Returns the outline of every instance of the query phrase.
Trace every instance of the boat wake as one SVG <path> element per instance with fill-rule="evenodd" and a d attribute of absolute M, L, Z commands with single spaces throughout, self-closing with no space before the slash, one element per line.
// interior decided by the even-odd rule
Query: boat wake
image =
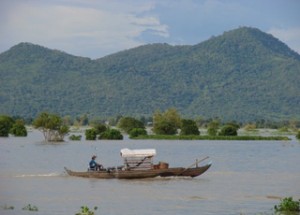
<path fill-rule="evenodd" d="M 43 174 L 26 174 L 16 175 L 15 177 L 19 178 L 34 177 L 56 177 L 61 175 L 61 173 L 45 173 Z"/>

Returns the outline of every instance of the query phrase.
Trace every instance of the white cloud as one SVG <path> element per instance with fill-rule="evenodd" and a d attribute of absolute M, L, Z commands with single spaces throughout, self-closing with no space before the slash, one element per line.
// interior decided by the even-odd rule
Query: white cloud
<path fill-rule="evenodd" d="M 38 4 L 33 1 L 16 4 L 7 16 L 5 23 L 0 23 L 2 27 L 0 30 L 2 43 L 16 43 L 26 41 L 66 51 L 72 54 L 95 58 L 121 50 L 134 47 L 143 44 L 137 38 L 144 32 L 152 31 L 152 33 L 162 37 L 169 37 L 168 26 L 161 24 L 158 18 L 152 15 L 141 15 L 145 12 L 153 8 L 153 4 L 145 3 L 136 3 L 129 4 L 106 1 L 95 1 L 90 5 L 91 1 L 75 1 L 76 4 L 70 5 L 63 1 L 66 4 Z"/>
<path fill-rule="evenodd" d="M 300 27 L 296 28 L 271 28 L 268 32 L 285 43 L 296 52 L 300 53 Z"/>
<path fill-rule="evenodd" d="M 294 50 L 300 53 L 300 27 L 290 28 L 290 26 L 298 26 L 299 15 L 298 10 L 300 4 L 296 2 L 288 4 L 283 0 L 273 1 L 269 0 L 265 1 L 213 0 L 138 0 L 30 0 L 0 0 L 0 53 L 20 42 L 29 42 L 65 51 L 71 54 L 95 58 L 148 43 L 155 42 L 166 42 L 172 44 L 195 44 L 209 38 L 213 35 L 219 35 L 228 30 L 243 26 L 252 26 L 269 32 L 287 44 Z M 285 28 L 270 28 L 270 26 L 284 26 Z"/>

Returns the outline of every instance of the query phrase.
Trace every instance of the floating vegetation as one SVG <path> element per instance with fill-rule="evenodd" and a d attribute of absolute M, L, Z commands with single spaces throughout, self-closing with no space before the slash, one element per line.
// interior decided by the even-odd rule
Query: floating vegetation
<path fill-rule="evenodd" d="M 282 199 L 279 205 L 275 205 L 274 208 L 276 212 L 300 212 L 300 200 L 298 201 L 294 201 L 292 197 L 287 197 L 283 199 Z"/>
<path fill-rule="evenodd" d="M 76 215 L 95 215 L 95 211 L 99 208 L 96 206 L 95 205 L 94 210 L 89 209 L 89 207 L 85 206 L 81 206 L 81 211 L 75 214 Z"/>
<path fill-rule="evenodd" d="M 13 210 L 14 208 L 14 206 L 9 206 L 5 204 L 6 205 L 4 205 L 0 207 L 4 210 Z"/>
<path fill-rule="evenodd" d="M 37 206 L 36 206 L 29 204 L 28 205 L 22 208 L 22 210 L 31 211 L 38 211 L 38 210 Z"/>
<path fill-rule="evenodd" d="M 212 136 L 204 135 L 206 136 L 194 135 L 143 135 L 133 138 L 134 139 L 147 139 L 166 140 L 290 140 L 288 137 L 284 136 Z"/>
<path fill-rule="evenodd" d="M 74 134 L 70 136 L 69 139 L 73 141 L 80 141 L 82 137 L 82 135 L 74 135 Z"/>

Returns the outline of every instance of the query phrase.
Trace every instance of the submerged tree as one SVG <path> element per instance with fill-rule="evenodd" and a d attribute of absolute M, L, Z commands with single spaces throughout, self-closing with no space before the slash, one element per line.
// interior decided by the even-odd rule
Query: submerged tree
<path fill-rule="evenodd" d="M 288 197 L 281 199 L 280 205 L 275 205 L 274 207 L 275 211 L 279 213 L 280 214 L 300 214 L 297 212 L 300 212 L 300 199 L 299 201 L 295 200 L 293 200 L 293 197 Z"/>
<path fill-rule="evenodd" d="M 97 138 L 97 136 L 99 136 L 103 133 L 109 129 L 109 127 L 104 124 L 103 123 L 94 121 L 92 124 L 92 128 L 86 130 L 85 132 L 86 140 L 96 140 Z"/>
<path fill-rule="evenodd" d="M 176 109 L 172 108 L 169 109 L 163 113 L 161 113 L 158 111 L 155 112 L 153 118 L 153 132 L 157 134 L 168 135 L 173 135 L 177 133 L 177 129 L 181 127 L 181 118 L 179 114 Z"/>
<path fill-rule="evenodd" d="M 129 133 L 129 137 L 132 138 L 137 137 L 141 135 L 147 135 L 147 133 L 146 129 L 140 128 L 133 128 Z"/>
<path fill-rule="evenodd" d="M 200 133 L 200 132 L 197 125 L 195 121 L 188 119 L 182 119 L 182 122 L 180 135 L 199 135 Z"/>
<path fill-rule="evenodd" d="M 92 129 L 86 129 L 85 134 L 86 140 L 96 140 L 97 134 L 97 130 L 94 128 L 90 128 Z"/>
<path fill-rule="evenodd" d="M 208 135 L 211 136 L 216 136 L 219 128 L 220 123 L 218 119 L 216 119 L 212 120 L 212 121 L 208 123 L 207 130 Z"/>
<path fill-rule="evenodd" d="M 3 137 L 8 137 L 9 135 L 10 130 L 12 127 L 14 123 L 14 120 L 10 117 L 5 115 L 1 115 L 0 118 L 0 136 Z"/>
<path fill-rule="evenodd" d="M 107 129 L 106 131 L 100 134 L 99 139 L 114 140 L 122 140 L 123 138 L 123 136 L 119 130 L 115 129 Z"/>
<path fill-rule="evenodd" d="M 220 133 L 219 131 L 219 136 L 237 136 L 237 132 L 238 128 L 237 126 L 234 126 L 230 124 L 226 124 L 228 125 L 225 125 L 222 127 Z"/>
<path fill-rule="evenodd" d="M 35 128 L 39 129 L 43 133 L 45 140 L 45 141 L 52 142 L 57 142 L 62 141 L 64 140 L 64 136 L 69 132 L 69 128 L 68 126 L 63 124 L 63 121 L 60 116 L 54 114 L 50 114 L 45 112 L 43 112 L 34 120 L 33 125 Z"/>
<path fill-rule="evenodd" d="M 15 136 L 22 137 L 23 135 L 23 137 L 27 136 L 27 132 L 24 121 L 19 119 L 18 121 L 17 119 L 10 130 L 10 133 L 14 135 Z"/>
<path fill-rule="evenodd" d="M 15 136 L 27 136 L 27 129 L 26 129 L 24 121 L 21 119 L 14 120 L 12 117 L 4 115 L 0 116 L 0 136 L 7 137 L 11 134 Z"/>
<path fill-rule="evenodd" d="M 143 122 L 132 117 L 123 117 L 119 120 L 118 125 L 118 127 L 124 131 L 125 132 L 129 134 L 132 129 L 137 128 L 145 129 L 144 123 Z"/>

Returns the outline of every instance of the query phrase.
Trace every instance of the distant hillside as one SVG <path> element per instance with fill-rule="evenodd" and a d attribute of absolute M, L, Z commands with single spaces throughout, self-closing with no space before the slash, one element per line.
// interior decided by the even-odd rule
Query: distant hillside
<path fill-rule="evenodd" d="M 92 116 L 108 116 L 125 115 L 138 116 L 145 115 L 151 116 L 156 109 L 164 110 L 170 107 L 175 107 L 184 117 L 219 117 L 225 120 L 247 121 L 261 119 L 281 120 L 286 119 L 300 119 L 300 56 L 279 40 L 255 28 L 242 27 L 225 33 L 193 46 L 171 46 L 167 44 L 151 44 L 124 51 L 95 60 L 70 55 L 63 52 L 27 43 L 18 44 L 0 55 L 0 114 L 19 115 L 29 117 L 35 117 L 38 112 L 45 111 L 54 112 L 64 115 L 77 116 L 88 112 Z"/>

